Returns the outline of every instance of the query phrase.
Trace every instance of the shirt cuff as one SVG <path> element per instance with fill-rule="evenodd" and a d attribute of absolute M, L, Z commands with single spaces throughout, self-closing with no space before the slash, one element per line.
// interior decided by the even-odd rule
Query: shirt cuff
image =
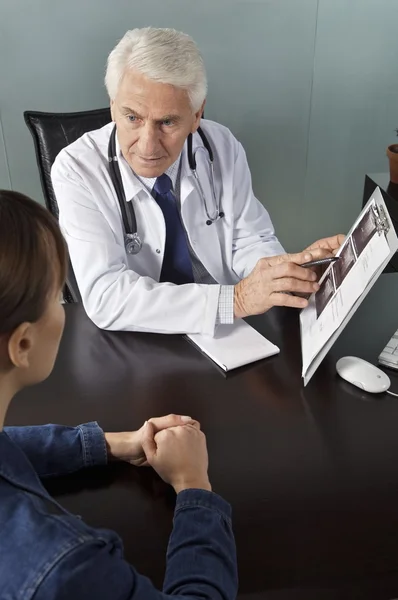
<path fill-rule="evenodd" d="M 107 451 L 104 432 L 99 426 L 97 422 L 90 422 L 78 426 L 81 440 L 82 448 L 83 463 L 84 467 L 88 467 L 106 465 L 107 463 Z"/>
<path fill-rule="evenodd" d="M 221 324 L 234 324 L 234 285 L 221 285 L 220 288 L 217 316 L 216 317 L 216 325 Z"/>
<path fill-rule="evenodd" d="M 230 523 L 231 523 L 232 510 L 230 504 L 224 500 L 221 496 L 209 491 L 200 489 L 187 489 L 178 493 L 175 508 L 175 515 L 180 511 L 189 508 L 199 507 L 206 508 L 217 511 L 224 518 Z"/>

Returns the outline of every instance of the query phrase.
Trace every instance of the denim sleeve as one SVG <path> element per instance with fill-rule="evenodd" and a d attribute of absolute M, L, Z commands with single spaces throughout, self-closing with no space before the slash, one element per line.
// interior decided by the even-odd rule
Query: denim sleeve
<path fill-rule="evenodd" d="M 166 572 L 163 589 L 166 595 L 217 600 L 232 600 L 236 598 L 238 584 L 236 551 L 231 522 L 231 506 L 219 496 L 209 491 L 191 489 L 180 492 L 177 496 L 173 529 L 168 546 Z"/>
<path fill-rule="evenodd" d="M 14 443 L 20 447 L 32 464 L 37 474 L 42 478 L 63 475 L 88 467 L 107 464 L 107 453 L 104 433 L 95 421 L 75 427 L 69 427 L 51 424 L 40 426 L 12 427 L 4 427 L 4 431 Z"/>
<path fill-rule="evenodd" d="M 36 600 L 99 600 L 166 600 L 170 598 L 177 600 L 235 600 L 237 593 L 237 571 L 235 547 L 230 520 L 230 506 L 223 500 L 214 494 L 200 490 L 187 490 L 178 494 L 173 531 L 171 535 L 167 557 L 166 578 L 163 592 L 156 589 L 148 578 L 137 573 L 133 567 L 123 559 L 122 546 L 116 535 L 111 539 L 93 539 L 80 545 L 61 559 L 41 581 L 34 596 Z"/>

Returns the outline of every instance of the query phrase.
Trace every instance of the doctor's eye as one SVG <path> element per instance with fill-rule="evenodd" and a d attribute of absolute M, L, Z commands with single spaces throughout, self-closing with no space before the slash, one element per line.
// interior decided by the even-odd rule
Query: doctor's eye
<path fill-rule="evenodd" d="M 162 121 L 161 122 L 161 126 L 163 126 L 167 128 L 169 128 L 175 125 L 177 123 L 174 120 L 170 119 L 166 119 Z"/>
<path fill-rule="evenodd" d="M 137 122 L 138 119 L 137 118 L 135 115 L 128 115 L 127 117 L 130 122 L 132 123 Z"/>

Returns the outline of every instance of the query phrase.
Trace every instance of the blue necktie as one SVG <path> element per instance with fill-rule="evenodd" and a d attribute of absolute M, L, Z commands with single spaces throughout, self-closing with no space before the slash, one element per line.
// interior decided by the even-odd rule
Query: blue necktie
<path fill-rule="evenodd" d="M 171 282 L 177 284 L 193 283 L 193 276 L 192 265 L 185 232 L 181 220 L 176 203 L 176 199 L 172 190 L 172 182 L 170 178 L 166 173 L 157 178 L 152 190 L 152 194 L 162 211 L 165 220 L 166 230 L 166 239 L 165 250 L 160 280 L 162 282 Z"/>

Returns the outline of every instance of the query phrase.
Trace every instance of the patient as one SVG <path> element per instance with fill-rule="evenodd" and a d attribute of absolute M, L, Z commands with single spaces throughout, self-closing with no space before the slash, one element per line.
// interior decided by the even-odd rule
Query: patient
<path fill-rule="evenodd" d="M 44 208 L 23 195 L 8 191 L 0 191 L 0 556 L 0 589 L 2 598 L 53 600 L 152 600 L 173 597 L 178 598 L 232 600 L 237 594 L 237 567 L 229 504 L 212 492 L 207 473 L 208 461 L 205 437 L 198 423 L 188 417 L 172 415 L 150 419 L 137 432 L 104 433 L 95 421 L 74 428 L 52 425 L 29 427 L 3 427 L 7 409 L 14 395 L 23 388 L 43 380 L 51 373 L 64 326 L 64 312 L 60 299 L 66 268 L 66 251 L 57 223 Z M 157 591 L 148 579 L 140 575 L 124 559 L 121 539 L 113 531 L 93 529 L 64 509 L 46 492 L 39 479 L 64 474 L 84 468 L 107 463 L 111 459 L 125 460 L 136 466 L 149 464 L 177 493 L 174 523 L 168 547 L 163 592 Z"/>

